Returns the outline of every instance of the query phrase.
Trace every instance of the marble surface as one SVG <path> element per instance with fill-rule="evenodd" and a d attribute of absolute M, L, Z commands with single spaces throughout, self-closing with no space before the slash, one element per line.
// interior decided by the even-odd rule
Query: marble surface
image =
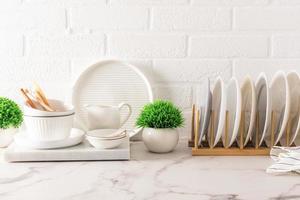
<path fill-rule="evenodd" d="M 190 149 L 186 147 L 187 142 L 182 140 L 174 152 L 167 154 L 153 154 L 146 151 L 142 142 L 131 143 L 131 161 L 87 162 L 10 163 L 0 162 L 0 200 L 7 200 L 42 200 L 80 200 L 119 199 L 126 200 L 141 199 L 145 200 L 190 199 L 209 199 L 213 200 L 224 199 L 238 200 L 245 199 L 300 199 L 300 175 L 274 175 L 266 174 L 265 170 L 272 162 L 269 157 L 191 157 Z"/>

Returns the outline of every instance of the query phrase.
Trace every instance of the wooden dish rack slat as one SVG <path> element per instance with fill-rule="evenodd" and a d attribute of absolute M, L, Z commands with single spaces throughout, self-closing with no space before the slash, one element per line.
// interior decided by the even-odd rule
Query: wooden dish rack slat
<path fill-rule="evenodd" d="M 199 124 L 201 116 L 201 111 L 197 109 L 195 105 L 193 105 L 192 110 L 192 115 L 191 138 L 188 143 L 189 147 L 192 147 L 192 155 L 195 156 L 264 156 L 269 155 L 270 149 L 264 142 L 261 146 L 259 145 L 260 139 L 260 133 L 259 114 L 257 111 L 255 122 L 255 129 L 254 136 L 252 136 L 252 140 L 248 142 L 248 144 L 244 147 L 245 125 L 245 111 L 242 111 L 240 127 L 239 128 L 239 138 L 238 136 L 239 144 L 236 140 L 230 148 L 228 145 L 228 136 L 229 118 L 229 114 L 227 110 L 226 112 L 224 134 L 225 142 L 224 146 L 220 140 L 217 145 L 213 148 L 214 136 L 214 119 L 215 115 L 214 111 L 211 111 L 210 119 L 209 124 L 209 128 L 205 136 L 205 140 L 201 141 L 201 145 L 198 145 L 199 131 L 200 127 Z M 271 146 L 274 146 L 275 138 L 275 120 L 276 114 L 273 110 L 271 113 L 271 129 L 270 142 Z M 289 119 L 285 132 L 286 140 L 286 144 L 280 144 L 286 146 L 294 146 L 294 144 L 290 145 L 291 119 Z M 208 133 L 210 137 L 208 141 Z"/>

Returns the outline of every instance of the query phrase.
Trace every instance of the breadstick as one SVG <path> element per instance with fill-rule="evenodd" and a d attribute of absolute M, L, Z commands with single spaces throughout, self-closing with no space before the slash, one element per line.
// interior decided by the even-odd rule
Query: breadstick
<path fill-rule="evenodd" d="M 37 94 L 38 92 L 40 96 L 46 105 L 50 106 L 50 105 L 47 99 L 45 94 L 39 85 L 35 82 L 34 83 L 35 91 Z"/>
<path fill-rule="evenodd" d="M 28 96 L 23 88 L 20 89 L 20 90 L 23 97 L 24 97 L 25 101 L 30 107 L 35 108 L 36 108 L 35 104 L 33 102 L 29 96 Z"/>
<path fill-rule="evenodd" d="M 41 106 L 47 111 L 52 112 L 54 111 L 52 108 L 45 104 L 45 103 L 41 98 L 41 97 L 37 95 L 36 98 L 36 99 Z"/>

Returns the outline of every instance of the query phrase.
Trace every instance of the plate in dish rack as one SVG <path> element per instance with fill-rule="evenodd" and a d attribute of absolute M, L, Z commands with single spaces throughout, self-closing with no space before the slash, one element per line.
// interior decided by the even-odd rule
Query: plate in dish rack
<path fill-rule="evenodd" d="M 85 103 L 86 104 L 117 105 L 122 102 L 130 104 L 132 108 L 132 113 L 129 120 L 121 127 L 130 130 L 138 130 L 135 126 L 135 122 L 143 106 L 153 100 L 152 90 L 148 80 L 138 68 L 130 64 L 124 62 L 113 60 L 99 62 L 94 64 L 85 70 L 79 77 L 75 83 L 72 93 L 72 102 L 75 107 L 76 117 L 76 124 L 87 132 L 88 126 L 87 113 L 84 108 Z M 125 117 L 127 113 L 121 113 L 121 117 Z"/>

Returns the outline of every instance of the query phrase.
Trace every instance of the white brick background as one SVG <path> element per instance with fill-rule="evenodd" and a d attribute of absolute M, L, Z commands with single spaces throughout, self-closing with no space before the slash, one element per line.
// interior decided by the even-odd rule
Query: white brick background
<path fill-rule="evenodd" d="M 189 124 L 189 113 L 191 106 L 201 95 L 202 82 L 204 77 L 209 77 L 212 83 L 219 74 L 227 81 L 234 74 L 241 80 L 247 73 L 255 78 L 260 71 L 266 71 L 269 78 L 278 69 L 300 71 L 300 0 L 0 0 L 0 95 L 10 97 L 20 101 L 18 90 L 20 86 L 28 85 L 34 80 L 39 81 L 50 97 L 64 99 L 70 91 L 73 82 L 81 71 L 96 61 L 107 58 L 116 58 L 128 61 L 139 67 L 151 80 L 156 98 L 163 98 L 170 99 L 183 109 L 187 117 L 187 128 Z"/>

